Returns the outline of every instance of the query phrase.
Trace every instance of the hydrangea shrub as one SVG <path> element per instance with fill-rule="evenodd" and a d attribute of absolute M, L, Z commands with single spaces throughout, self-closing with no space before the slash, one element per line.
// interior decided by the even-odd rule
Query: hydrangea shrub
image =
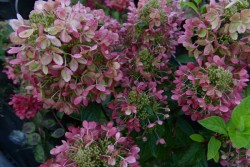
<path fill-rule="evenodd" d="M 29 20 L 25 20 L 17 13 L 17 18 L 9 21 L 10 25 L 14 31 L 10 34 L 10 39 L 13 45 L 9 48 L 4 72 L 20 88 L 15 95 L 11 96 L 10 104 L 20 119 L 29 119 L 32 123 L 26 123 L 24 127 L 27 136 L 32 136 L 28 127 L 32 125 L 32 133 L 39 139 L 33 145 L 35 149 L 34 154 L 41 167 L 67 166 L 74 167 L 99 166 L 119 166 L 123 167 L 152 166 L 195 166 L 200 165 L 207 166 L 207 160 L 212 159 L 223 166 L 249 166 L 249 121 L 248 107 L 242 108 L 241 105 L 248 105 L 243 100 L 249 94 L 249 43 L 250 15 L 249 2 L 244 0 L 231 2 L 226 0 L 218 2 L 212 1 L 208 4 L 203 4 L 199 1 L 189 2 L 158 0 L 140 0 L 137 5 L 133 1 L 123 0 L 88 1 L 75 2 L 68 0 L 48 1 L 37 1 L 29 16 Z M 183 3 L 195 10 L 195 15 L 186 19 L 186 14 L 181 7 Z M 187 55 L 179 55 L 181 51 Z M 55 125 L 60 126 L 55 131 Z M 241 141 L 236 140 L 239 136 Z M 50 145 L 49 150 L 46 145 Z"/>

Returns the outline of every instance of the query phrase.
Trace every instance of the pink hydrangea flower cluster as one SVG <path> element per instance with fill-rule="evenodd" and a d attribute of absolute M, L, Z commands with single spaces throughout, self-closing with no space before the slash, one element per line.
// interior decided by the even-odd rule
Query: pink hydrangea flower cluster
<path fill-rule="evenodd" d="M 169 57 L 175 52 L 175 47 L 178 45 L 177 40 L 182 33 L 180 29 L 181 22 L 184 20 L 183 13 L 180 9 L 178 2 L 168 2 L 164 0 L 140 0 L 137 9 L 132 2 L 129 7 L 130 12 L 128 14 L 128 21 L 125 23 L 123 25 L 120 32 L 121 39 L 125 52 L 126 56 L 135 57 L 135 59 L 138 59 L 138 53 L 146 49 L 147 47 L 149 53 L 154 54 L 153 60 L 149 58 L 152 62 L 152 66 L 160 67 L 164 65 L 158 62 L 168 62 Z M 131 60 L 128 62 L 131 63 Z"/>
<path fill-rule="evenodd" d="M 11 102 L 10 100 L 9 104 L 12 105 L 15 112 L 17 116 L 21 119 L 26 119 L 33 118 L 36 114 L 38 111 L 42 109 L 42 103 L 40 102 L 35 98 L 31 95 L 26 95 L 16 94 L 11 97 Z"/>
<path fill-rule="evenodd" d="M 164 120 L 168 118 L 170 110 L 167 105 L 167 96 L 163 94 L 164 90 L 157 90 L 155 82 L 146 83 L 142 82 L 137 82 L 135 86 L 130 89 L 124 89 L 124 91 L 115 95 L 115 100 L 109 104 L 109 108 L 112 109 L 112 117 L 121 125 L 125 125 L 127 128 L 129 133 L 133 131 L 139 132 L 142 130 L 146 130 L 154 127 L 157 125 L 162 125 Z"/>
<path fill-rule="evenodd" d="M 240 66 L 249 64 L 249 50 L 250 48 L 248 44 L 250 39 L 248 35 L 250 28 L 250 13 L 249 4 L 246 0 L 240 1 L 234 1 L 230 4 L 228 0 L 223 0 L 216 4 L 214 0 L 208 5 L 206 7 L 206 12 L 196 17 L 189 19 L 187 19 L 184 25 L 185 31 L 184 35 L 179 38 L 179 43 L 182 43 L 185 48 L 189 51 L 189 55 L 193 55 L 197 59 L 200 64 L 202 61 L 206 61 L 207 57 L 213 55 L 217 55 L 221 57 L 227 56 L 226 61 Z"/>
<path fill-rule="evenodd" d="M 250 162 L 250 150 L 242 149 L 238 149 L 233 146 L 231 142 L 232 141 L 225 141 L 222 145 L 222 147 L 220 151 L 221 152 L 220 161 L 221 166 L 229 167 L 234 166 L 249 166 Z"/>
<path fill-rule="evenodd" d="M 164 93 L 166 89 L 163 89 L 165 83 L 168 79 L 168 75 L 172 73 L 172 72 L 169 66 L 169 59 L 175 51 L 178 37 L 181 33 L 179 27 L 183 19 L 181 10 L 176 2 L 167 2 L 163 0 L 150 0 L 144 1 L 140 0 L 137 9 L 132 2 L 129 7 L 128 21 L 124 24 L 119 32 L 121 39 L 121 51 L 120 62 L 123 64 L 121 69 L 124 75 L 121 83 L 122 91 L 115 93 L 115 99 L 109 106 L 112 111 L 112 116 L 118 124 L 127 126 L 128 134 L 134 130 L 138 132 L 143 129 L 144 130 L 153 128 L 157 125 L 162 125 L 164 120 L 169 117 L 168 116 L 169 109 L 167 105 L 167 97 Z M 158 143 L 165 144 L 165 140 L 160 138 Z"/>
<path fill-rule="evenodd" d="M 30 75 L 38 80 L 38 83 L 32 85 L 36 93 L 34 96 L 39 96 L 48 108 L 54 108 L 69 114 L 78 109 L 81 104 L 87 106 L 89 101 L 95 101 L 99 103 L 105 100 L 107 96 L 112 92 L 113 88 L 122 77 L 122 73 L 120 69 L 119 54 L 113 51 L 113 47 L 118 41 L 119 37 L 116 32 L 117 22 L 105 16 L 103 10 L 92 10 L 83 6 L 79 3 L 71 7 L 69 0 L 58 0 L 54 1 L 36 1 L 34 9 L 30 14 L 29 20 L 23 20 L 19 14 L 17 20 L 11 20 L 10 24 L 15 32 L 12 33 L 10 38 L 13 44 L 18 45 L 17 47 L 13 47 L 7 52 L 10 54 L 16 54 L 15 58 L 9 61 L 9 67 L 18 68 L 24 74 Z M 112 26 L 107 26 L 110 21 Z"/>
<path fill-rule="evenodd" d="M 144 82 L 146 86 L 152 82 L 156 83 L 155 88 L 161 91 L 158 87 L 168 80 L 168 75 L 172 73 L 172 72 L 169 66 L 169 60 L 176 49 L 178 36 L 182 33 L 179 28 L 181 23 L 183 20 L 183 12 L 181 11 L 177 2 L 168 2 L 164 0 L 140 0 L 137 8 L 136 9 L 133 3 L 130 4 L 128 16 L 128 21 L 124 23 L 119 33 L 121 38 L 122 50 L 120 61 L 125 68 L 121 68 L 124 74 L 123 81 L 123 87 L 128 89 L 128 85 L 136 86 L 136 82 Z"/>
<path fill-rule="evenodd" d="M 131 1 L 129 0 L 105 0 L 105 5 L 110 8 L 113 9 L 120 11 L 125 10 L 127 9 Z"/>
<path fill-rule="evenodd" d="M 19 80 L 19 79 L 15 73 L 14 70 L 14 68 L 10 66 L 5 66 L 5 68 L 2 72 L 6 74 L 8 78 L 8 79 L 12 80 L 13 84 L 16 84 L 14 85 L 18 84 Z"/>
<path fill-rule="evenodd" d="M 51 154 L 57 156 L 53 159 L 51 159 L 46 162 L 39 167 L 65 166 L 76 167 L 81 167 L 112 166 L 116 166 L 125 167 L 129 166 L 134 167 L 138 167 L 139 165 L 137 161 L 139 157 L 138 153 L 140 150 L 135 144 L 134 146 L 132 142 L 128 137 L 123 137 L 117 128 L 113 126 L 113 123 L 111 122 L 106 125 L 102 125 L 95 122 L 91 122 L 83 121 L 81 128 L 69 127 L 69 132 L 66 132 L 65 136 L 67 137 L 67 141 L 63 141 L 62 140 L 63 144 L 54 148 L 50 152 Z"/>
<path fill-rule="evenodd" d="M 191 116 L 192 120 L 202 119 L 202 118 L 213 115 L 217 115 L 227 120 L 231 116 L 231 112 L 237 104 L 239 104 L 242 99 L 243 88 L 247 86 L 249 76 L 247 72 L 244 68 L 236 68 L 232 66 L 225 64 L 225 58 L 221 58 L 218 56 L 211 56 L 207 58 L 208 62 L 204 63 L 202 66 L 198 66 L 193 63 L 189 63 L 185 65 L 180 66 L 178 70 L 175 72 L 176 78 L 173 82 L 176 84 L 176 88 L 172 91 L 173 93 L 172 99 L 178 101 L 178 105 L 182 107 L 182 111 L 186 114 Z"/>

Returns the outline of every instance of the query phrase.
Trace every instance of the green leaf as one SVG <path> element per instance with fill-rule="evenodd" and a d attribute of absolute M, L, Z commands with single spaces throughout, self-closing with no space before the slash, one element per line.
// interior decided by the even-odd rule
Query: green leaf
<path fill-rule="evenodd" d="M 239 124 L 240 126 L 241 118 L 242 117 L 244 117 L 248 115 L 250 116 L 250 96 L 249 96 L 245 98 L 240 104 L 235 107 L 232 113 L 232 118 L 231 116 L 232 121 L 237 128 Z"/>
<path fill-rule="evenodd" d="M 212 131 L 222 134 L 227 135 L 227 130 L 226 125 L 224 121 L 221 117 L 216 116 L 212 116 L 205 119 L 197 121 L 204 127 Z"/>
<path fill-rule="evenodd" d="M 38 112 L 34 118 L 34 122 L 37 126 L 38 125 L 42 123 L 43 117 L 41 113 L 42 112 Z"/>
<path fill-rule="evenodd" d="M 201 3 L 201 0 L 194 0 L 194 2 L 195 2 L 197 6 Z"/>
<path fill-rule="evenodd" d="M 245 134 L 237 129 L 237 128 L 232 121 L 229 121 L 228 124 L 228 131 L 230 139 L 234 145 L 238 148 L 240 148 L 248 146 L 248 145 L 250 141 L 250 135 Z"/>
<path fill-rule="evenodd" d="M 194 143 L 190 144 L 188 148 L 186 148 L 183 154 L 179 159 L 178 164 L 179 164 L 178 166 L 195 166 L 195 164 L 198 164 L 205 159 L 206 159 L 205 154 L 205 150 L 202 144 L 198 143 Z M 174 165 L 176 166 L 178 165 Z"/>
<path fill-rule="evenodd" d="M 56 114 L 58 118 L 62 119 L 64 115 L 64 112 L 57 112 Z"/>
<path fill-rule="evenodd" d="M 39 163 L 44 163 L 45 161 L 45 155 L 44 150 L 41 144 L 40 144 L 36 146 L 34 150 L 34 156 L 35 160 Z"/>
<path fill-rule="evenodd" d="M 191 136 L 190 134 L 190 138 L 194 141 L 199 142 L 204 142 L 205 140 L 203 136 L 199 134 L 193 134 Z"/>
<path fill-rule="evenodd" d="M 107 95 L 106 99 L 104 99 L 106 100 L 101 103 L 103 105 L 101 106 L 106 106 L 111 100 L 111 95 Z"/>
<path fill-rule="evenodd" d="M 112 17 L 119 21 L 120 15 L 118 11 L 112 11 Z"/>
<path fill-rule="evenodd" d="M 191 125 L 186 121 L 182 118 L 179 117 L 177 120 L 176 125 L 184 132 L 189 135 L 193 134 L 194 133 L 195 133 Z"/>
<path fill-rule="evenodd" d="M 245 90 L 245 96 L 249 96 L 250 94 L 250 83 L 248 83 L 248 85 L 246 89 Z"/>
<path fill-rule="evenodd" d="M 228 123 L 228 131 L 230 139 L 234 145 L 238 148 L 249 148 L 250 144 L 250 121 L 250 96 L 248 96 L 238 105 L 237 105 L 233 111 L 231 119 Z"/>
<path fill-rule="evenodd" d="M 219 151 L 214 158 L 213 158 L 216 163 L 218 163 L 220 157 L 219 156 Z"/>
<path fill-rule="evenodd" d="M 197 6 L 192 2 L 187 2 L 181 1 L 181 6 L 184 7 L 186 6 L 191 8 L 192 9 L 197 13 L 199 13 L 198 10 Z"/>
<path fill-rule="evenodd" d="M 245 147 L 248 151 L 250 148 L 250 140 L 249 142 Z"/>
<path fill-rule="evenodd" d="M 39 134 L 37 133 L 30 133 L 32 134 L 28 134 L 27 137 L 27 142 L 28 144 L 33 146 L 39 144 L 41 140 L 41 138 Z"/>
<path fill-rule="evenodd" d="M 46 119 L 48 120 L 44 120 L 42 123 L 42 125 L 48 129 L 49 129 L 55 126 L 56 124 L 55 120 L 51 119 Z"/>
<path fill-rule="evenodd" d="M 74 113 L 69 116 L 77 120 L 81 121 L 85 120 L 90 121 L 97 121 L 101 123 L 107 122 L 107 121 L 104 114 L 102 113 L 104 112 L 102 108 L 102 105 L 100 104 L 94 103 L 90 103 L 87 107 L 80 110 L 79 113 Z"/>
<path fill-rule="evenodd" d="M 63 136 L 65 132 L 66 131 L 62 128 L 59 128 L 55 130 L 51 135 L 51 136 L 55 138 L 59 138 Z"/>
<path fill-rule="evenodd" d="M 208 144 L 207 160 L 209 160 L 215 158 L 218 153 L 219 150 L 221 146 L 221 141 L 220 141 L 214 137 L 212 136 L 210 139 L 209 143 Z"/>
<path fill-rule="evenodd" d="M 183 64 L 187 64 L 189 62 L 195 62 L 196 61 L 194 57 L 190 56 L 187 54 L 181 54 L 183 55 L 176 56 L 176 58 L 179 62 Z"/>
<path fill-rule="evenodd" d="M 141 162 L 148 161 L 149 159 L 156 158 L 157 156 L 157 147 L 156 143 L 157 139 L 156 135 L 154 133 L 150 133 L 145 136 L 147 139 L 147 141 L 143 141 L 141 140 L 137 141 L 137 143 L 139 146 L 141 150 L 139 153 Z"/>
<path fill-rule="evenodd" d="M 26 133 L 30 133 L 34 132 L 36 128 L 34 123 L 32 122 L 26 122 L 28 123 L 24 123 L 22 129 L 23 132 Z"/>

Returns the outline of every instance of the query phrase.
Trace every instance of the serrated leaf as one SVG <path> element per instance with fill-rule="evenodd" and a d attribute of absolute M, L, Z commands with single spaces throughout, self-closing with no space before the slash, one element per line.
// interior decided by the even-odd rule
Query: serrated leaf
<path fill-rule="evenodd" d="M 59 138 L 63 136 L 65 132 L 66 131 L 62 128 L 59 128 L 55 130 L 51 135 L 51 136 L 55 138 Z"/>
<path fill-rule="evenodd" d="M 199 134 L 193 134 L 191 136 L 190 134 L 190 138 L 194 141 L 199 142 L 204 142 L 205 140 L 203 136 Z"/>
<path fill-rule="evenodd" d="M 204 127 L 208 129 L 217 133 L 227 135 L 227 130 L 226 125 L 224 121 L 221 117 L 216 116 L 212 116 L 205 119 L 197 121 Z"/>
<path fill-rule="evenodd" d="M 24 123 L 22 129 L 23 132 L 26 133 L 30 133 L 34 132 L 36 128 L 34 123 L 32 122 L 26 122 L 28 123 Z"/>
<path fill-rule="evenodd" d="M 27 137 L 27 142 L 28 144 L 33 146 L 39 144 L 41 140 L 41 138 L 39 134 L 37 133 L 30 133 L 32 134 L 28 134 Z"/>
<path fill-rule="evenodd" d="M 34 150 L 34 156 L 35 160 L 39 163 L 44 163 L 45 161 L 45 153 L 43 148 L 42 145 L 41 146 L 40 144 L 36 146 Z"/>
<path fill-rule="evenodd" d="M 212 136 L 210 139 L 210 140 L 208 144 L 207 160 L 213 159 L 218 153 L 219 150 L 221 146 L 221 141 L 220 141 L 214 137 Z"/>

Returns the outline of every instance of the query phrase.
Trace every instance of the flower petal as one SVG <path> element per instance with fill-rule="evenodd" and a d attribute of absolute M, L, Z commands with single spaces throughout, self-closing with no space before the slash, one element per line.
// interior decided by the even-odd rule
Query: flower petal
<path fill-rule="evenodd" d="M 71 76 L 67 71 L 65 68 L 61 71 L 61 75 L 65 82 L 69 82 L 71 80 Z"/>
<path fill-rule="evenodd" d="M 61 55 L 54 53 L 53 54 L 53 61 L 58 65 L 62 65 L 63 63 L 63 59 Z"/>

